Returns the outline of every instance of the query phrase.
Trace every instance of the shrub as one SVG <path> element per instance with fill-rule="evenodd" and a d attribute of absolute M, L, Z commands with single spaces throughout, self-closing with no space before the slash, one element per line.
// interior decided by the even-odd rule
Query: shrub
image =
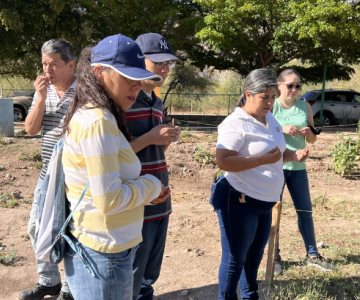
<path fill-rule="evenodd" d="M 10 250 L 6 251 L 7 250 L 4 250 L 0 251 L 0 263 L 4 265 L 10 265 L 14 263 L 16 259 L 16 252 L 14 250 Z"/>
<path fill-rule="evenodd" d="M 342 176 L 347 175 L 351 175 L 357 167 L 357 161 L 359 160 L 360 150 L 360 123 L 359 121 L 357 132 L 358 132 L 357 139 L 354 139 L 350 137 L 347 137 L 341 134 L 340 137 L 340 142 L 335 145 L 331 152 L 331 155 L 333 163 L 333 167 L 334 171 Z"/>
<path fill-rule="evenodd" d="M 19 159 L 22 161 L 26 161 L 41 162 L 41 155 L 40 151 L 36 151 L 30 154 L 26 152 L 22 152 L 20 155 Z"/>
<path fill-rule="evenodd" d="M 195 150 L 194 151 L 194 159 L 203 166 L 206 165 L 213 165 L 217 164 L 215 162 L 214 155 L 208 151 L 205 147 L 200 145 L 201 146 L 196 146 Z"/>
<path fill-rule="evenodd" d="M 14 208 L 20 204 L 18 202 L 15 198 L 8 194 L 0 194 L 0 207 L 7 208 Z"/>

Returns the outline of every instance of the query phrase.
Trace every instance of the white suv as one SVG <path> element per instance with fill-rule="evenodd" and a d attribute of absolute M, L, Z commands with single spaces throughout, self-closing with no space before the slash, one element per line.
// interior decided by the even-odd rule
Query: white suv
<path fill-rule="evenodd" d="M 327 126 L 327 125 L 353 123 L 353 122 L 357 123 L 360 119 L 360 93 L 352 90 L 341 90 L 325 89 L 324 101 L 323 106 L 323 124 L 320 124 L 321 95 L 322 90 L 314 90 L 306 92 L 301 98 L 306 101 L 311 105 L 314 117 L 314 119 L 317 124 Z"/>

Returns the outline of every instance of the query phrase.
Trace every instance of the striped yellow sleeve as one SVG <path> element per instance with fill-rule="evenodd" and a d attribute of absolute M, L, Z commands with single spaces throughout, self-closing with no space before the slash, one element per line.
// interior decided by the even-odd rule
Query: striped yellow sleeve
<path fill-rule="evenodd" d="M 94 204 L 101 213 L 108 214 L 112 214 L 116 213 L 137 207 L 157 197 L 161 189 L 161 184 L 157 179 L 145 177 L 141 177 L 133 180 L 122 181 L 120 177 L 121 171 L 120 152 L 133 151 L 125 139 L 121 139 L 121 133 L 114 121 L 102 118 L 89 126 L 78 141 L 84 158 L 89 180 L 90 189 Z M 131 157 L 128 155 L 122 155 L 121 157 Z M 126 161 L 127 165 L 133 163 Z M 135 155 L 132 156 L 137 159 Z"/>

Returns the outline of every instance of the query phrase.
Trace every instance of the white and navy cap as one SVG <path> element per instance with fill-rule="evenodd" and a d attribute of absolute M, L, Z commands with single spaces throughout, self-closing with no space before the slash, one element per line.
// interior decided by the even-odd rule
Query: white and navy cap
<path fill-rule="evenodd" d="M 139 46 L 135 41 L 124 35 L 120 34 L 109 36 L 100 41 L 97 45 L 92 48 L 91 53 L 91 66 L 99 65 L 111 68 L 126 78 L 133 80 L 155 80 L 159 81 L 162 80 L 161 76 L 155 74 L 146 70 L 144 59 L 145 58 Z"/>
<path fill-rule="evenodd" d="M 180 59 L 174 56 L 171 48 L 166 39 L 161 35 L 157 33 L 144 33 L 146 34 L 139 35 L 135 41 L 139 45 L 141 50 L 145 56 L 145 57 L 154 62 L 176 61 Z"/>

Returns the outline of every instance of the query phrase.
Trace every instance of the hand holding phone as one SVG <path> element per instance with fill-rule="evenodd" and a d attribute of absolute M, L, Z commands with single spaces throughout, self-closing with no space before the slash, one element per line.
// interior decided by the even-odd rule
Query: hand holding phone
<path fill-rule="evenodd" d="M 311 131 L 314 135 L 319 135 L 322 131 L 322 129 L 313 127 L 314 126 L 309 125 L 309 127 Z"/>

